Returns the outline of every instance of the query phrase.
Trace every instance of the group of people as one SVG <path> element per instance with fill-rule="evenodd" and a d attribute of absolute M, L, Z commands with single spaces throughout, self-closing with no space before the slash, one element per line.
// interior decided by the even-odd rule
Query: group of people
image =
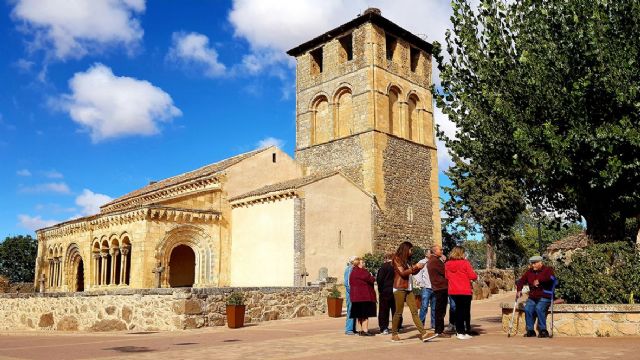
<path fill-rule="evenodd" d="M 377 283 L 379 296 L 378 321 L 381 335 L 392 334 L 391 341 L 401 341 L 398 332 L 403 323 L 402 314 L 405 302 L 409 307 L 413 321 L 420 334 L 420 339 L 425 342 L 438 337 L 449 338 L 454 331 L 457 339 L 466 340 L 471 339 L 473 334 L 470 322 L 470 314 L 472 295 L 471 282 L 478 278 L 465 254 L 465 249 L 460 246 L 453 247 L 447 259 L 440 245 L 432 246 L 423 259 L 411 265 L 413 245 L 405 240 L 394 253 L 386 254 L 382 265 L 375 277 L 365 269 L 364 259 L 352 256 L 348 261 L 344 276 L 347 301 L 347 316 L 345 333 L 349 335 L 374 336 L 369 330 L 368 318 L 376 316 L 376 294 L 373 286 Z M 516 283 L 518 299 L 525 285 L 529 287 L 528 299 L 525 305 L 526 332 L 525 337 L 549 337 L 546 325 L 546 314 L 551 303 L 554 286 L 556 280 L 553 268 L 543 265 L 541 256 L 534 256 L 529 259 L 529 268 Z M 421 288 L 421 305 L 418 311 L 413 290 L 414 283 Z M 445 332 L 444 319 L 446 312 L 449 304 L 449 331 Z M 426 330 L 426 315 L 430 307 L 430 328 L 433 332 Z M 534 329 L 537 320 L 539 333 L 536 333 Z M 392 317 L 390 332 L 389 328 L 390 313 Z"/>
<path fill-rule="evenodd" d="M 364 268 L 364 261 L 356 256 L 350 258 L 345 271 L 344 281 L 347 294 L 347 319 L 345 333 L 350 335 L 373 336 L 369 330 L 368 317 L 376 317 L 376 296 L 373 285 L 377 282 L 379 296 L 378 321 L 381 335 L 391 334 L 391 341 L 401 341 L 398 332 L 402 325 L 402 314 L 405 302 L 409 307 L 413 321 L 420 334 L 420 339 L 425 342 L 438 337 L 451 337 L 449 333 L 445 332 L 444 319 L 448 302 L 450 302 L 450 321 L 455 323 L 456 337 L 461 340 L 471 339 L 470 311 L 472 295 L 471 281 L 476 280 L 477 276 L 469 262 L 465 257 L 465 248 L 458 246 L 453 248 L 447 259 L 439 245 L 433 245 L 424 258 L 415 264 L 411 263 L 413 245 L 405 240 L 394 253 L 385 255 L 385 261 L 375 277 Z M 422 302 L 418 313 L 415 297 L 413 292 L 414 282 L 422 289 Z M 427 331 L 425 325 L 427 310 L 431 308 L 431 327 L 435 331 Z M 389 332 L 389 317 L 392 313 L 391 330 Z"/>

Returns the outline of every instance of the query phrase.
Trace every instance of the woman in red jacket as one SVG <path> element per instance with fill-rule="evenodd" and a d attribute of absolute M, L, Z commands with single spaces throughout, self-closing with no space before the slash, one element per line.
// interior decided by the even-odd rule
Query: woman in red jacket
<path fill-rule="evenodd" d="M 365 336 L 374 336 L 368 330 L 368 317 L 376 317 L 376 297 L 374 287 L 375 279 L 364 267 L 364 261 L 358 258 L 353 261 L 354 266 L 349 277 L 350 291 L 350 297 L 352 305 L 350 317 L 356 319 L 361 329 L 358 335 Z"/>
<path fill-rule="evenodd" d="M 476 280 L 477 276 L 470 263 L 465 257 L 465 248 L 457 246 L 452 249 L 448 260 L 445 264 L 445 276 L 448 281 L 448 293 L 453 299 L 456 305 L 455 320 L 458 339 L 463 340 L 471 339 L 470 312 L 472 293 L 471 281 Z"/>

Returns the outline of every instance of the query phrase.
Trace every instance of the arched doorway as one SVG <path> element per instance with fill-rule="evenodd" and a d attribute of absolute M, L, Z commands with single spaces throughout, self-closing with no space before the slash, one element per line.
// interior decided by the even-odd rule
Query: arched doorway
<path fill-rule="evenodd" d="M 76 292 L 80 292 L 84 291 L 84 268 L 83 261 L 81 258 L 77 264 L 76 275 Z"/>
<path fill-rule="evenodd" d="M 195 280 L 195 254 L 191 247 L 184 245 L 177 245 L 171 252 L 169 264 L 169 283 L 170 287 L 192 287 Z"/>

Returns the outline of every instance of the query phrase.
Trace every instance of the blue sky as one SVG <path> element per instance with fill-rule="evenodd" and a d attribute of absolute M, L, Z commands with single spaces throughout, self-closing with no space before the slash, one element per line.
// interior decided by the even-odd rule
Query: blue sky
<path fill-rule="evenodd" d="M 292 155 L 295 144 L 295 76 L 293 63 L 283 51 L 353 18 L 369 6 L 378 6 L 389 19 L 416 33 L 426 34 L 429 40 L 442 40 L 449 14 L 448 1 L 328 0 L 321 9 L 315 7 L 318 2 L 273 0 L 202 1 L 88 0 L 75 8 L 63 0 L 0 0 L 0 43 L 4 46 L 0 56 L 0 204 L 0 239 L 14 234 L 33 234 L 33 230 L 75 217 L 95 213 L 100 204 L 156 180 L 175 175 L 263 145 L 275 143 Z M 437 119 L 449 132 L 455 130 L 438 112 Z M 448 164 L 445 152 L 439 159 L 442 167 Z M 448 181 L 441 175 L 441 183 Z"/>

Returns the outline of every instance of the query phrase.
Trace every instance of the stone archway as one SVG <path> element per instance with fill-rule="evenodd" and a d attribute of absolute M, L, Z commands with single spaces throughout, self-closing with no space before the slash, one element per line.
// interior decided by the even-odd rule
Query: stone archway
<path fill-rule="evenodd" d="M 66 281 L 65 281 L 68 291 L 79 292 L 84 291 L 85 285 L 85 280 L 84 278 L 85 272 L 83 259 L 81 255 L 80 249 L 77 244 L 73 243 L 68 246 L 65 258 L 66 259 L 65 274 Z"/>
<path fill-rule="evenodd" d="M 196 258 L 195 253 L 191 247 L 181 244 L 172 249 L 168 266 L 168 282 L 171 287 L 193 287 L 195 280 L 195 272 Z"/>
<path fill-rule="evenodd" d="M 84 264 L 82 259 L 80 258 L 79 262 L 77 262 L 76 273 L 76 282 L 75 291 L 79 292 L 83 292 L 84 290 Z"/>
<path fill-rule="evenodd" d="M 174 250 L 181 245 L 189 247 L 195 258 L 194 273 L 193 287 L 197 287 L 214 284 L 214 273 L 213 275 L 214 262 L 213 249 L 210 245 L 211 236 L 203 229 L 197 226 L 189 225 L 180 225 L 168 231 L 163 239 L 157 244 L 155 254 L 157 264 L 165 269 L 160 276 L 161 287 L 174 287 L 169 281 L 171 270 L 171 257 Z"/>

